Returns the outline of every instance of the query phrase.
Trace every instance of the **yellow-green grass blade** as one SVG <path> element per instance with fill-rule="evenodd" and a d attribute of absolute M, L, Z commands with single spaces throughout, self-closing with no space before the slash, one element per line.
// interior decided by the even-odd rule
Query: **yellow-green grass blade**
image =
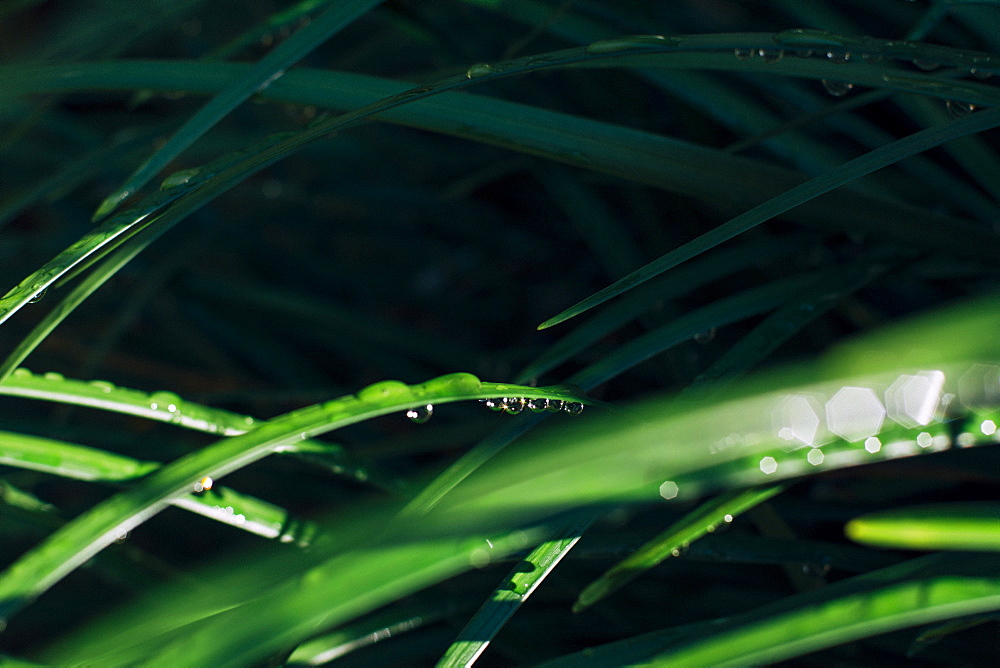
<path fill-rule="evenodd" d="M 918 505 L 875 512 L 851 520 L 845 527 L 845 532 L 848 537 L 857 542 L 878 547 L 915 550 L 979 550 L 1000 552 L 1000 503 L 988 502 L 959 503 Z"/>
<path fill-rule="evenodd" d="M 260 89 L 264 88 L 283 74 L 285 69 L 291 66 L 343 28 L 382 2 L 382 0 L 347 0 L 335 3 L 253 65 L 242 79 L 231 84 L 220 92 L 193 116 L 160 148 L 149 158 L 114 192 L 105 199 L 94 214 L 95 221 L 102 219 L 115 210 L 123 200 L 144 186 L 175 158 L 236 107 Z"/>
<path fill-rule="evenodd" d="M 774 604 L 726 619 L 663 630 L 598 647 L 545 664 L 549 666 L 595 666 L 613 664 L 734 666 L 769 664 L 836 645 L 909 627 L 1000 609 L 1000 580 L 997 576 L 998 561 L 995 556 L 935 554 L 845 580 L 812 592 L 791 596 Z"/>
<path fill-rule="evenodd" d="M 125 481 L 139 478 L 160 467 L 158 462 L 142 461 L 101 450 L 46 438 L 0 430 L 0 465 L 29 469 L 67 478 L 90 481 Z"/>
<path fill-rule="evenodd" d="M 782 492 L 786 485 L 775 485 L 729 492 L 703 504 L 680 519 L 666 530 L 649 541 L 633 554 L 617 564 L 587 586 L 579 595 L 573 606 L 573 612 L 581 612 L 619 589 L 671 556 L 679 556 L 695 541 L 713 532 L 716 528 L 732 521 L 735 517 Z M 665 496 L 669 498 L 672 488 L 667 488 Z"/>
<path fill-rule="evenodd" d="M 790 190 L 748 211 L 649 264 L 542 323 L 538 329 L 554 326 L 604 302 L 723 242 L 826 192 L 842 186 L 871 172 L 959 137 L 993 128 L 1000 124 L 1000 109 L 993 109 L 926 129 L 865 154 Z"/>

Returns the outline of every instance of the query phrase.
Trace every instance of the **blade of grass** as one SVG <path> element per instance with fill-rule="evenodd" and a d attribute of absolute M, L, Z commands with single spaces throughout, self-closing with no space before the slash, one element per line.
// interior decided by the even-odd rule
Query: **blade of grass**
<path fill-rule="evenodd" d="M 845 534 L 854 541 L 868 545 L 887 548 L 915 550 L 971 550 L 1000 551 L 1000 504 L 987 502 L 969 503 L 933 504 L 905 507 L 868 514 L 851 520 L 845 527 Z"/>
<path fill-rule="evenodd" d="M 681 263 L 798 205 L 883 167 L 942 144 L 953 139 L 997 127 L 1000 123 L 1000 109 L 993 109 L 923 130 L 867 153 L 804 183 L 752 209 L 658 259 L 542 323 L 538 329 L 544 329 L 563 322 L 620 294 Z"/>
<path fill-rule="evenodd" d="M 93 216 L 94 221 L 101 220 L 114 211 L 128 196 L 142 188 L 175 158 L 237 106 L 281 76 L 287 68 L 293 65 L 353 21 L 380 4 L 384 0 L 344 0 L 333 5 L 276 47 L 248 70 L 244 78 L 234 82 L 220 92 L 193 116 L 160 148 L 141 165 L 120 187 L 103 201 Z"/>
<path fill-rule="evenodd" d="M 845 580 L 815 591 L 788 597 L 776 603 L 742 615 L 645 634 L 631 639 L 594 648 L 543 665 L 550 666 L 594 666 L 614 664 L 734 666 L 768 664 L 851 641 L 922 624 L 1000 609 L 1000 579 L 996 578 L 997 558 L 980 555 L 935 554 Z"/>
<path fill-rule="evenodd" d="M 607 571 L 588 585 L 579 595 L 573 606 L 573 612 L 579 613 L 623 587 L 633 580 L 671 556 L 677 556 L 687 549 L 689 545 L 749 509 L 779 494 L 786 489 L 787 485 L 775 485 L 725 493 L 703 504 L 683 517 L 663 532 L 652 539 L 636 552 Z"/>

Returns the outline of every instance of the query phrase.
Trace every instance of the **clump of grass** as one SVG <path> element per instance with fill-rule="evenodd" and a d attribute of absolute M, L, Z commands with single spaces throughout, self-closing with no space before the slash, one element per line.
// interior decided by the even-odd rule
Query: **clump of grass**
<path fill-rule="evenodd" d="M 719 11 L 694 3 L 625 7 L 613 2 L 419 3 L 311 0 L 282 6 L 143 0 L 129 16 L 100 2 L 16 3 L 0 10 L 9 40 L 0 69 L 0 267 L 11 289 L 0 300 L 0 389 L 5 428 L 0 434 L 0 650 L 8 661 L 102 664 L 468 664 L 773 663 L 807 655 L 819 662 L 989 662 L 1000 599 L 996 449 L 1000 388 L 997 309 L 1000 57 L 996 7 L 971 3 L 828 3 Z"/>

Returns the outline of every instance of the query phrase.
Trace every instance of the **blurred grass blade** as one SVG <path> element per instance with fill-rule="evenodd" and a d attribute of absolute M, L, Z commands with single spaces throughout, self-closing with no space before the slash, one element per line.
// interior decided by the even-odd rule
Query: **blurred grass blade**
<path fill-rule="evenodd" d="M 857 542 L 878 547 L 911 550 L 979 550 L 1000 552 L 1000 503 L 989 502 L 967 503 L 933 504 L 921 505 L 876 512 L 853 519 L 845 527 L 846 536 Z"/>
<path fill-rule="evenodd" d="M 712 532 L 718 527 L 732 521 L 735 517 L 784 491 L 786 484 L 723 493 L 718 497 L 701 505 L 645 544 L 635 553 L 617 564 L 587 586 L 579 595 L 573 606 L 573 611 L 579 613 L 618 590 L 633 580 L 671 556 L 678 556 L 685 551 L 691 543 Z"/>
<path fill-rule="evenodd" d="M 4 431 L 0 431 L 0 465 L 29 469 L 72 479 L 92 481 L 125 481 L 141 477 L 160 467 L 158 462 L 142 461 L 101 450 L 50 439 Z"/>
<path fill-rule="evenodd" d="M 384 0 L 341 0 L 333 5 L 276 47 L 248 70 L 243 78 L 232 83 L 220 92 L 193 116 L 159 149 L 128 178 L 122 186 L 103 201 L 92 218 L 97 221 L 112 213 L 123 200 L 144 186 L 171 161 L 218 122 L 234 108 L 281 76 L 286 68 L 290 67 L 347 25 L 382 2 Z"/>
<path fill-rule="evenodd" d="M 1000 609 L 1000 579 L 997 575 L 998 560 L 994 556 L 935 554 L 845 580 L 812 592 L 791 596 L 771 605 L 725 619 L 659 631 L 598 647 L 544 664 L 549 667 L 622 665 L 727 666 L 770 664 L 840 644 L 922 624 Z"/>
<path fill-rule="evenodd" d="M 470 666 L 475 663 L 497 633 L 576 544 L 593 520 L 587 519 L 565 528 L 535 548 L 508 574 L 503 583 L 483 605 L 462 631 L 437 664 L 438 668 L 454 668 Z"/>
<path fill-rule="evenodd" d="M 1000 108 L 979 112 L 957 120 L 928 128 L 865 154 L 791 189 L 735 218 L 658 259 L 542 323 L 538 329 L 554 326 L 604 302 L 723 242 L 822 194 L 839 187 L 876 170 L 935 147 L 953 139 L 997 127 L 1000 123 Z"/>

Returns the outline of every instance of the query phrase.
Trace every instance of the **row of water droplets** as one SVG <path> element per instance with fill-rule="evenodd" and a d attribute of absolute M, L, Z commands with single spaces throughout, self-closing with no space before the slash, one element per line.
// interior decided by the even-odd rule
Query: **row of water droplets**
<path fill-rule="evenodd" d="M 564 412 L 574 415 L 578 415 L 583 412 L 584 405 L 580 402 L 557 400 L 546 398 L 505 397 L 499 398 L 480 399 L 490 410 L 512 414 L 519 414 L 526 410 L 537 413 L 549 412 L 553 413 Z"/>

